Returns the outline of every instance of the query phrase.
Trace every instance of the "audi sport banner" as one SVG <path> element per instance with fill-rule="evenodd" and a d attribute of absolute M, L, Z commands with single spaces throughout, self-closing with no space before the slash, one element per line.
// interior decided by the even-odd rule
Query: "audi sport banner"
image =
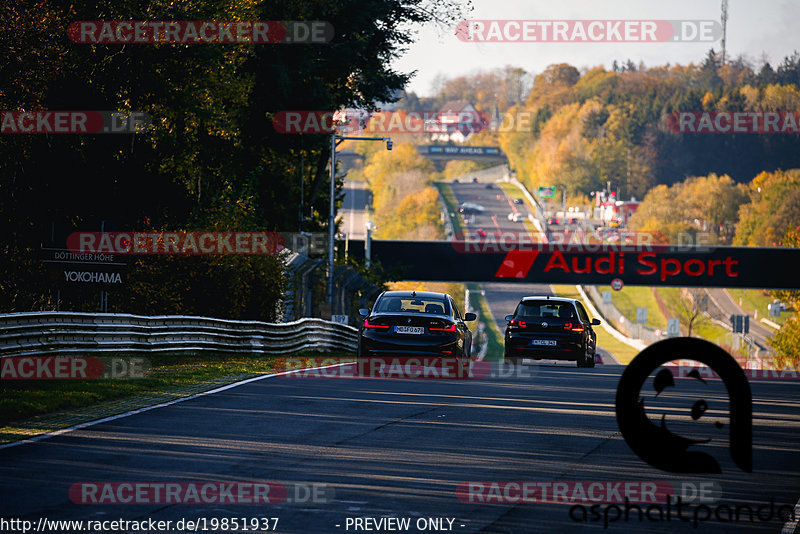
<path fill-rule="evenodd" d="M 371 259 L 392 270 L 391 275 L 400 279 L 424 281 L 504 281 L 534 283 L 608 285 L 615 279 L 631 285 L 697 287 L 729 287 L 779 289 L 800 289 L 800 249 L 773 247 L 717 247 L 684 245 L 560 244 L 484 241 L 423 242 L 372 240 Z M 364 253 L 364 242 L 350 240 L 348 253 L 361 257 Z"/>

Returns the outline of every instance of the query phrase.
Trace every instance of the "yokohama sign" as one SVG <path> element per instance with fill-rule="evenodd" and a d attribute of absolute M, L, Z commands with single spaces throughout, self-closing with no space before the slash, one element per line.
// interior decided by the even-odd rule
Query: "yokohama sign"
<path fill-rule="evenodd" d="M 113 284 L 121 284 L 122 281 L 120 273 L 105 272 L 92 272 L 84 271 L 80 272 L 76 271 L 64 271 L 65 281 L 72 282 L 98 283 Z"/>

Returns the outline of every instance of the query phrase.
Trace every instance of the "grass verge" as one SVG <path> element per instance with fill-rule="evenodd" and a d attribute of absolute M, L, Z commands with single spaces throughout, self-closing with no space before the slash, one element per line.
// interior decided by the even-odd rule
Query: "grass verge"
<path fill-rule="evenodd" d="M 635 323 L 637 308 L 642 307 L 647 308 L 647 321 L 646 325 L 655 328 L 666 329 L 666 319 L 660 309 L 652 292 L 652 288 L 643 286 L 624 286 L 620 291 L 613 291 L 610 286 L 598 286 L 598 290 L 602 294 L 603 291 L 611 291 L 613 304 L 630 320 Z"/>
<path fill-rule="evenodd" d="M 791 312 L 781 312 L 780 316 L 769 316 L 768 305 L 774 300 L 769 291 L 757 289 L 728 289 L 728 291 L 735 302 L 741 302 L 740 305 L 743 309 L 751 314 L 758 312 L 758 318 L 766 318 L 780 325 L 784 324 L 787 318 L 791 316 Z"/>
<path fill-rule="evenodd" d="M 0 443 L 8 442 L 153 405 L 213 389 L 220 386 L 275 371 L 280 356 L 271 356 L 243 354 L 161 355 L 150 358 L 151 368 L 144 378 L 134 379 L 62 380 L 3 380 L 0 402 Z M 306 352 L 287 356 L 294 358 L 305 357 L 320 360 L 327 358 L 354 359 L 354 354 L 343 352 Z"/>
<path fill-rule="evenodd" d="M 458 212 L 457 203 L 453 194 L 453 193 L 448 184 L 441 182 L 434 182 L 434 185 L 437 189 L 447 208 L 448 214 L 456 237 L 465 235 L 464 228 Z"/>
<path fill-rule="evenodd" d="M 481 285 L 476 283 L 471 283 L 466 285 L 470 292 L 470 303 L 473 309 L 475 309 L 478 316 L 478 321 L 483 321 L 489 337 L 489 342 L 487 352 L 485 358 L 486 361 L 502 361 L 504 356 L 504 334 L 500 331 L 484 297 L 481 292 Z"/>
<path fill-rule="evenodd" d="M 680 320 L 682 335 L 686 335 L 688 328 L 688 316 L 681 303 L 681 288 L 673 287 L 661 287 L 656 290 L 664 303 L 672 315 Z M 730 331 L 712 322 L 701 314 L 695 321 L 692 328 L 692 337 L 699 337 L 715 343 L 722 339 L 727 339 L 728 335 Z"/>

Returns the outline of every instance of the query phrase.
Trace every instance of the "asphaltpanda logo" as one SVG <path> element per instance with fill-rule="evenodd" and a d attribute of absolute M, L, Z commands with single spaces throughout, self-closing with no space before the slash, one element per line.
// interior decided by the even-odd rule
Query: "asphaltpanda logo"
<path fill-rule="evenodd" d="M 640 394 L 647 378 L 659 367 L 668 362 L 678 359 L 694 360 L 706 365 L 719 376 L 728 392 L 729 402 L 729 416 L 728 429 L 730 454 L 734 463 L 745 472 L 752 472 L 752 395 L 747 378 L 742 368 L 725 350 L 710 342 L 696 338 L 673 338 L 655 343 L 647 347 L 632 360 L 623 373 L 617 389 L 616 402 L 616 415 L 621 434 L 632 451 L 643 460 L 654 467 L 666 472 L 701 474 L 721 473 L 720 463 L 708 453 L 690 449 L 695 446 L 710 442 L 712 438 L 700 440 L 689 438 L 673 433 L 666 424 L 663 415 L 660 426 L 654 423 L 648 417 L 644 400 Z M 673 373 L 665 367 L 654 376 L 653 385 L 657 396 L 669 388 L 676 387 Z M 691 406 L 691 420 L 700 421 L 708 407 L 706 399 L 699 399 Z M 706 383 L 698 371 L 691 371 L 688 376 L 700 383 Z M 724 432 L 725 425 L 719 421 L 713 424 L 720 432 Z"/>

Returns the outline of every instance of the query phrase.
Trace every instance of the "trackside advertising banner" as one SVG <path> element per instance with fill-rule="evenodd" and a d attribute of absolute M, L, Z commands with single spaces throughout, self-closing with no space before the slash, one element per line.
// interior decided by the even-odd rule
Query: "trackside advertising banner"
<path fill-rule="evenodd" d="M 800 289 L 800 248 L 717 247 L 680 245 L 543 244 L 508 241 L 498 242 L 455 241 L 451 242 L 373 240 L 371 246 L 372 260 L 394 268 L 402 279 L 424 281 L 512 281 L 540 283 L 606 285 L 617 278 L 627 285 L 698 287 L 729 287 L 780 289 Z M 350 255 L 363 256 L 363 240 L 349 242 Z"/>

